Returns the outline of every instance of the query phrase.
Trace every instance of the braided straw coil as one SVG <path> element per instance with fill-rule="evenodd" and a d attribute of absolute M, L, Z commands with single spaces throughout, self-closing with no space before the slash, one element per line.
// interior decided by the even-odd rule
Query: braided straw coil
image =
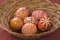
<path fill-rule="evenodd" d="M 39 1 L 35 0 L 5 0 L 4 2 L 0 4 L 0 27 L 4 29 L 11 34 L 19 38 L 26 39 L 40 38 L 41 37 L 45 35 L 49 34 L 54 31 L 60 27 L 60 5 L 58 4 L 50 2 L 52 1 L 46 0 L 37 0 Z M 15 12 L 18 8 L 20 8 L 21 7 L 28 7 L 28 8 L 31 12 L 35 10 L 45 10 L 50 18 L 51 18 L 52 22 L 53 25 L 49 31 L 39 33 L 35 34 L 34 34 L 31 36 L 25 37 L 23 34 L 15 32 L 16 31 L 12 31 L 12 29 L 10 27 L 9 22 L 13 16 Z"/>

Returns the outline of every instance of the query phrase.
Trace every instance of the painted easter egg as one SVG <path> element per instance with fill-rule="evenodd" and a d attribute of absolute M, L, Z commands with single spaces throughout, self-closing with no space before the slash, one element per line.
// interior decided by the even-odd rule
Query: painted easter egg
<path fill-rule="evenodd" d="M 51 26 L 51 19 L 47 17 L 44 17 L 43 19 L 42 17 L 38 23 L 38 29 L 42 30 L 43 31 L 48 30 Z"/>
<path fill-rule="evenodd" d="M 24 23 L 30 23 L 37 24 L 39 22 L 33 17 L 28 17 L 24 19 Z"/>
<path fill-rule="evenodd" d="M 23 24 L 23 21 L 19 18 L 13 18 L 13 20 L 12 18 L 10 22 L 11 28 L 12 28 L 16 30 L 19 30 Z"/>
<path fill-rule="evenodd" d="M 29 36 L 35 34 L 37 31 L 36 25 L 35 25 L 31 23 L 25 23 L 27 24 L 23 25 L 22 29 L 22 33 L 26 36 Z"/>
<path fill-rule="evenodd" d="M 28 11 L 29 11 L 27 7 L 22 7 L 20 8 L 15 12 L 14 17 L 18 17 L 22 19 L 26 19 L 24 18 L 28 17 L 29 13 Z"/>
<path fill-rule="evenodd" d="M 47 16 L 46 12 L 45 12 L 41 10 L 36 10 L 38 11 L 34 11 L 32 14 L 33 17 L 37 19 L 39 19 L 43 17 Z"/>

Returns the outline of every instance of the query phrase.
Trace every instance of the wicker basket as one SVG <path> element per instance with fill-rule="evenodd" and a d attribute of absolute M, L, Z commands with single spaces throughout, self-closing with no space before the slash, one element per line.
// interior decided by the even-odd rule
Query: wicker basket
<path fill-rule="evenodd" d="M 60 27 L 60 5 L 59 5 L 55 3 L 50 2 L 52 1 L 46 0 L 5 0 L 4 2 L 0 4 L 0 24 L 1 28 L 2 28 L 11 34 L 19 38 L 26 39 L 28 39 L 39 38 L 43 36 L 51 33 L 52 32 L 53 32 Z M 23 34 L 15 32 L 16 31 L 12 31 L 12 29 L 10 27 L 9 23 L 10 19 L 14 16 L 13 15 L 18 8 L 20 8 L 21 7 L 28 7 L 31 12 L 35 10 L 42 10 L 46 11 L 49 16 L 52 20 L 52 23 L 53 25 L 49 31 L 43 32 L 37 34 L 33 34 L 32 36 L 25 37 Z"/>

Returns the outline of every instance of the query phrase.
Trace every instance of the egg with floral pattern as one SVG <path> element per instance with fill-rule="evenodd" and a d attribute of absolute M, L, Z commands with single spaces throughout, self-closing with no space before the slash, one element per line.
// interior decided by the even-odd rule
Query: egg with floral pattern
<path fill-rule="evenodd" d="M 13 18 L 13 20 L 12 18 L 10 22 L 11 28 L 12 28 L 16 30 L 19 30 L 23 24 L 23 21 L 19 18 Z"/>
<path fill-rule="evenodd" d="M 22 7 L 20 8 L 15 12 L 14 17 L 18 17 L 22 19 L 26 19 L 24 18 L 28 17 L 29 13 L 29 11 L 27 7 Z"/>
<path fill-rule="evenodd" d="M 33 17 L 28 17 L 24 19 L 24 23 L 30 23 L 37 24 L 39 22 Z"/>
<path fill-rule="evenodd" d="M 23 25 L 22 29 L 22 33 L 26 36 L 29 36 L 35 34 L 37 31 L 36 25 L 35 25 L 31 23 L 25 23 L 27 24 Z"/>
<path fill-rule="evenodd" d="M 33 17 L 37 19 L 39 19 L 43 17 L 47 16 L 46 12 L 45 12 L 41 10 L 36 10 L 38 11 L 34 11 L 32 14 Z"/>

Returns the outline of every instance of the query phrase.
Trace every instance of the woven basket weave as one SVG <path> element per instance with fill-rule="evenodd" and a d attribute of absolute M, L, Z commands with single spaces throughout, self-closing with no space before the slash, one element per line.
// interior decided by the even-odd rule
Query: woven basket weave
<path fill-rule="evenodd" d="M 46 0 L 5 0 L 4 2 L 0 4 L 0 27 L 2 28 L 11 34 L 19 38 L 26 39 L 28 39 L 39 38 L 43 36 L 51 33 L 52 32 L 53 32 L 60 27 L 60 5 L 59 5 L 55 3 L 50 2 L 52 1 Z M 18 8 L 19 8 L 22 7 L 29 7 L 27 8 L 31 11 L 38 10 L 42 10 L 46 11 L 49 17 L 51 18 L 52 22 L 53 25 L 49 31 L 43 32 L 37 34 L 33 34 L 32 36 L 25 37 L 23 34 L 15 32 L 16 31 L 12 31 L 12 29 L 10 27 L 9 22 L 10 20 L 13 16 L 15 12 Z"/>

